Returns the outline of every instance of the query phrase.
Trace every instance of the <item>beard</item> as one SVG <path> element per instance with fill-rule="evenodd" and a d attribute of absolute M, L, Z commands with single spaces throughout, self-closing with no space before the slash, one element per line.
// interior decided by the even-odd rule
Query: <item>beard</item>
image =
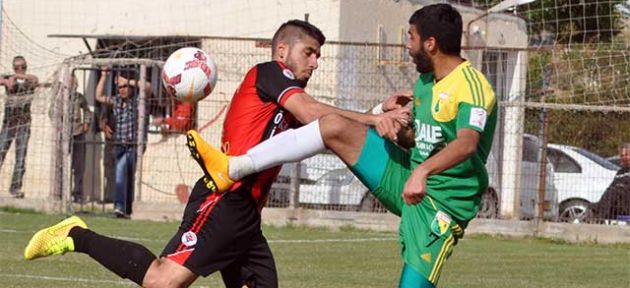
<path fill-rule="evenodd" d="M 432 72 L 433 70 L 433 65 L 431 60 L 426 52 L 421 48 L 417 53 L 411 53 L 411 55 L 415 64 L 416 64 L 416 68 L 417 72 L 421 73 L 425 73 Z"/>
<path fill-rule="evenodd" d="M 293 73 L 295 78 L 294 80 L 306 86 L 310 78 L 309 76 L 303 77 L 299 77 L 301 76 L 297 75 L 298 71 L 299 71 L 297 65 L 290 56 L 285 60 L 285 64 Z M 291 55 L 291 51 L 290 49 L 289 55 Z"/>

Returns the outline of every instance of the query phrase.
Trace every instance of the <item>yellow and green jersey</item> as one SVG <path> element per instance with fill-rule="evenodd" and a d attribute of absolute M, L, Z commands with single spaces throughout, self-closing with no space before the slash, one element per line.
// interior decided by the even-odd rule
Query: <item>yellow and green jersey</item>
<path fill-rule="evenodd" d="M 442 210 L 446 212 L 463 225 L 476 216 L 479 207 L 480 195 L 488 187 L 488 177 L 485 165 L 491 147 L 497 120 L 498 108 L 494 92 L 491 86 L 482 73 L 475 69 L 468 61 L 464 61 L 440 81 L 436 82 L 432 73 L 426 73 L 421 75 L 414 88 L 414 103 L 413 110 L 415 137 L 415 147 L 411 149 L 411 161 L 412 169 L 456 139 L 458 130 L 464 128 L 475 130 L 481 135 L 476 154 L 455 166 L 440 173 L 429 177 L 427 181 L 427 195 Z"/>

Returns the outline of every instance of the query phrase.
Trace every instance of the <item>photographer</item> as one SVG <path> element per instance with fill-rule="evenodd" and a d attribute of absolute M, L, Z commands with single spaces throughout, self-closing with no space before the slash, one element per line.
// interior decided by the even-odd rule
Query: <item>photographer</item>
<path fill-rule="evenodd" d="M 27 62 L 23 56 L 15 56 L 13 59 L 13 67 L 15 74 L 5 76 L 0 79 L 0 84 L 6 87 L 6 97 L 4 115 L 2 125 L 0 132 L 0 168 L 3 163 L 7 152 L 10 148 L 11 142 L 15 139 L 16 145 L 15 149 L 16 153 L 13 174 L 9 192 L 14 198 L 23 198 L 25 194 L 21 191 L 22 185 L 22 181 L 25 171 L 25 160 L 28 142 L 30 135 L 31 117 L 31 113 L 30 109 L 33 98 L 34 91 L 38 84 L 38 77 L 26 73 L 27 67 Z"/>

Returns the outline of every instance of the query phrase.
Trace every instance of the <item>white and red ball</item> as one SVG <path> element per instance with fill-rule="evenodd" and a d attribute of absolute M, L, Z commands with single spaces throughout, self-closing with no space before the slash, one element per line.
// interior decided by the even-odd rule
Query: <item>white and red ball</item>
<path fill-rule="evenodd" d="M 216 84 L 217 80 L 217 69 L 214 60 L 205 52 L 199 48 L 189 47 L 185 47 L 177 50 L 170 55 L 163 66 L 162 75 L 162 81 L 164 86 L 170 94 L 176 97 L 178 101 L 193 103 L 201 100 L 210 95 Z"/>

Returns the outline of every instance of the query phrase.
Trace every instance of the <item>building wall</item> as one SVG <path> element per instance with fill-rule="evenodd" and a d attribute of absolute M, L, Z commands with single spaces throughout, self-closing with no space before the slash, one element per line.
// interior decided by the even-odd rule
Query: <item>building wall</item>
<path fill-rule="evenodd" d="M 41 68 L 40 77 L 49 74 L 50 70 L 42 66 L 55 64 L 67 56 L 88 52 L 81 39 L 49 38 L 50 34 L 154 36 L 173 35 L 248 37 L 259 37 L 270 38 L 277 27 L 282 23 L 290 19 L 304 19 L 305 13 L 309 13 L 309 21 L 319 26 L 327 35 L 329 39 L 338 40 L 339 1 L 294 0 L 286 1 L 264 0 L 253 1 L 245 0 L 217 1 L 198 0 L 180 1 L 157 0 L 153 1 L 125 0 L 98 1 L 86 0 L 4 0 L 3 5 L 4 12 L 3 19 L 2 42 L 0 60 L 0 72 L 10 72 L 10 62 L 14 54 L 23 54 L 32 64 L 32 68 Z M 94 47 L 95 40 L 90 40 L 90 44 Z"/>
<path fill-rule="evenodd" d="M 305 13 L 309 13 L 309 20 L 323 30 L 328 40 L 363 43 L 405 44 L 408 17 L 421 6 L 416 1 L 370 0 L 295 0 L 283 1 L 261 0 L 204 1 L 200 0 L 180 1 L 110 1 L 68 0 L 63 1 L 5 0 L 3 6 L 2 41 L 0 45 L 0 73 L 10 73 L 12 57 L 17 54 L 24 55 L 29 62 L 29 70 L 45 82 L 55 82 L 52 73 L 65 58 L 88 51 L 80 38 L 49 38 L 50 34 L 154 36 L 186 35 L 269 38 L 280 24 L 291 18 L 303 19 Z M 309 83 L 308 92 L 322 101 L 355 110 L 366 110 L 392 91 L 410 87 L 417 75 L 404 47 L 354 44 L 342 45 L 330 43 L 323 47 L 320 67 Z M 256 63 L 270 59 L 270 49 L 250 40 L 203 38 L 201 47 L 213 56 L 219 67 L 219 81 L 211 97 L 199 103 L 198 120 L 202 135 L 218 146 L 223 118 L 231 98 L 246 71 Z M 202 173 L 187 154 L 184 135 L 170 135 L 150 134 L 142 163 L 142 188 L 142 199 L 153 201 L 173 201 L 172 193 L 176 184 L 192 185 Z M 55 134 L 46 113 L 53 91 L 42 88 L 38 92 L 34 110 L 33 130 L 29 147 L 25 189 L 28 195 L 47 196 L 50 185 L 50 176 L 56 164 L 50 164 L 51 144 Z M 7 187 L 12 168 L 10 156 L 0 173 L 0 187 Z M 515 47 L 517 40 L 493 41 L 494 30 L 485 41 L 505 47 Z M 465 23 L 479 14 L 476 10 L 460 7 Z M 464 55 L 480 67 L 481 53 Z M 501 33 L 507 31 L 502 28 L 496 32 L 506 35 L 520 35 L 517 33 Z M 518 41 L 526 41 L 524 30 Z M 93 38 L 89 45 L 96 47 Z M 500 14 L 499 19 L 509 19 Z"/>

